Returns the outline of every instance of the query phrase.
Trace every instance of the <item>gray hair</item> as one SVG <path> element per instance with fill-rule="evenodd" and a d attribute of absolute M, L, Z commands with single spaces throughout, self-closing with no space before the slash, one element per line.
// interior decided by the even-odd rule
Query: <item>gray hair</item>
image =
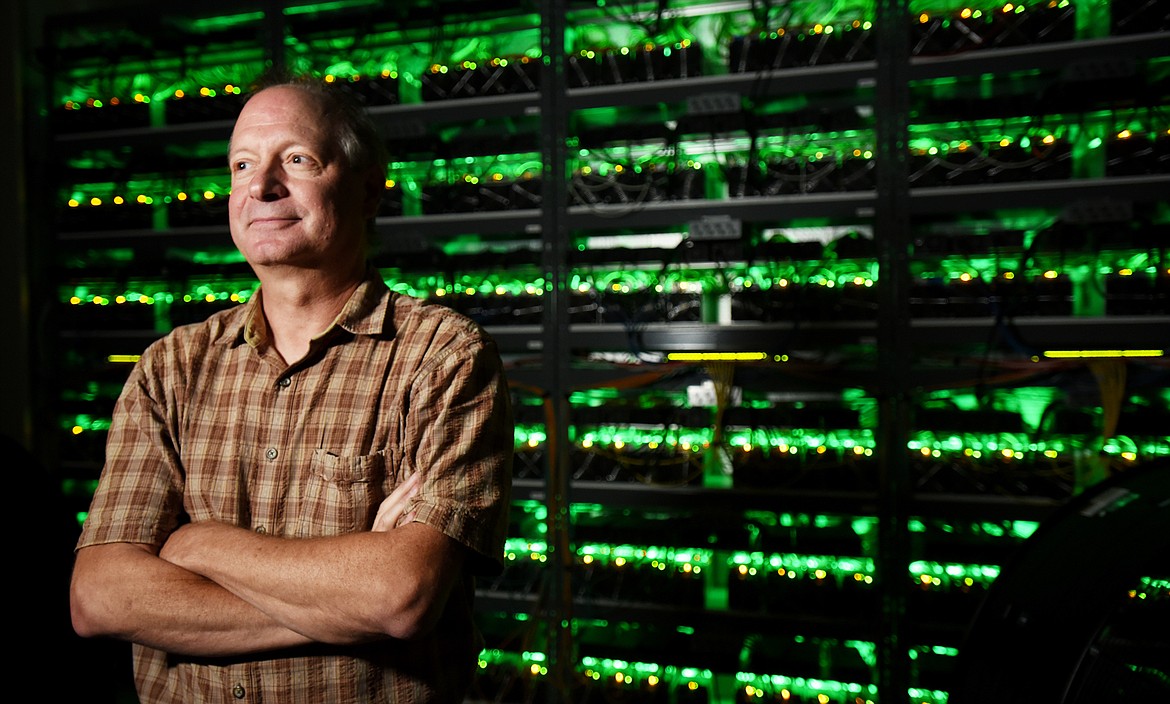
<path fill-rule="evenodd" d="M 355 171 L 362 171 L 375 166 L 384 174 L 388 158 L 385 143 L 379 130 L 361 103 L 351 92 L 313 76 L 300 74 L 296 75 L 273 73 L 261 77 L 249 95 L 249 99 L 264 90 L 277 87 L 287 87 L 295 89 L 315 99 L 323 106 L 325 114 L 335 128 L 337 144 L 344 156 L 349 167 Z"/>

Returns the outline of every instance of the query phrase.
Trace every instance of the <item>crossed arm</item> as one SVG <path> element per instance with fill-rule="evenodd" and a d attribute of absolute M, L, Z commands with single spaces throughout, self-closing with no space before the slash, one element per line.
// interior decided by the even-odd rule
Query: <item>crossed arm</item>
<path fill-rule="evenodd" d="M 248 529 L 210 521 L 185 525 L 174 532 L 156 556 L 151 546 L 123 543 L 89 546 L 77 553 L 70 593 L 74 628 L 83 636 L 112 636 L 175 653 L 205 656 L 239 655 L 315 642 L 352 643 L 388 637 L 409 638 L 430 628 L 439 616 L 462 565 L 464 548 L 432 527 L 410 521 L 405 509 L 417 489 L 417 472 L 383 501 L 371 532 L 298 540 L 256 534 Z"/>

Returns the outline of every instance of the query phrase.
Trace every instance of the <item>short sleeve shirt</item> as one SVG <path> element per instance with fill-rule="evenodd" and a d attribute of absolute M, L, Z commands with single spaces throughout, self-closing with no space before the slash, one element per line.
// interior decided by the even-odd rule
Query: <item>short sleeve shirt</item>
<path fill-rule="evenodd" d="M 132 372 L 117 403 L 107 443 L 106 463 L 77 547 L 116 542 L 142 543 L 159 549 L 178 524 L 212 519 L 291 539 L 369 531 L 381 500 L 409 475 L 422 472 L 421 490 L 410 506 L 415 520 L 433 526 L 472 551 L 467 573 L 452 595 L 438 629 L 408 644 L 394 639 L 353 647 L 313 646 L 254 659 L 192 659 L 134 645 L 135 675 L 141 702 L 362 702 L 459 702 L 472 674 L 480 642 L 472 621 L 473 571 L 500 568 L 509 504 L 513 430 L 506 383 L 494 343 L 475 323 L 449 309 L 391 292 L 373 271 L 328 329 L 314 339 L 305 358 L 287 365 L 271 346 L 261 307 L 262 289 L 245 305 L 215 314 L 202 323 L 179 327 L 147 349 Z"/>

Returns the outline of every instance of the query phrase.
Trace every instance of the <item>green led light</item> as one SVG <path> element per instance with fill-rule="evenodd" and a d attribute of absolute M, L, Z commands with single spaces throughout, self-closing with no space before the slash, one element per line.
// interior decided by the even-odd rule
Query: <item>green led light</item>
<path fill-rule="evenodd" d="M 520 424 L 516 424 L 514 428 L 514 445 L 518 448 L 535 448 L 544 444 L 547 440 L 547 436 L 542 425 L 533 426 Z"/>
<path fill-rule="evenodd" d="M 98 479 L 86 480 L 71 478 L 61 480 L 62 493 L 68 497 L 87 498 L 91 497 L 96 490 L 98 483 Z"/>
<path fill-rule="evenodd" d="M 301 5 L 285 7 L 282 11 L 286 16 L 293 16 L 305 14 L 322 14 L 340 10 L 377 6 L 376 0 L 335 0 L 328 2 L 319 2 Z"/>
<path fill-rule="evenodd" d="M 969 565 L 941 563 L 920 560 L 911 563 L 909 572 L 922 585 L 928 587 L 968 587 L 977 584 L 985 586 L 999 576 L 1000 567 L 993 565 Z"/>
<path fill-rule="evenodd" d="M 768 675 L 749 672 L 737 672 L 736 680 L 749 696 L 764 698 L 770 701 L 787 700 L 793 696 L 812 701 L 840 701 L 839 696 L 849 696 L 852 702 L 863 698 L 867 702 L 872 702 L 877 696 L 876 685 L 823 679 L 784 676 L 776 674 Z"/>
<path fill-rule="evenodd" d="M 586 544 L 578 547 L 576 553 L 581 563 L 587 565 L 598 564 L 621 568 L 628 567 L 633 568 L 644 567 L 660 570 L 673 569 L 679 572 L 689 574 L 698 574 L 711 563 L 712 554 L 711 550 L 685 548 L 599 544 Z"/>
<path fill-rule="evenodd" d="M 211 302 L 225 302 L 244 303 L 252 296 L 258 284 L 255 279 L 247 278 L 237 282 L 222 277 L 206 283 L 193 278 L 188 280 L 189 288 L 184 291 L 171 291 L 171 281 L 149 281 L 129 282 L 132 288 L 115 291 L 94 291 L 95 283 L 66 287 L 62 292 L 62 301 L 72 305 L 152 305 L 156 303 L 170 303 L 181 300 L 188 303 Z"/>
<path fill-rule="evenodd" d="M 682 428 L 674 426 L 663 426 L 658 429 L 638 428 L 627 426 L 601 426 L 575 427 L 572 434 L 581 448 L 598 450 L 611 448 L 620 450 L 628 448 L 630 452 L 639 449 L 656 449 L 664 446 L 684 451 L 696 452 L 710 445 L 714 432 L 711 428 Z"/>
<path fill-rule="evenodd" d="M 1170 579 L 1145 576 L 1140 578 L 1139 584 L 1136 588 L 1129 590 L 1128 595 L 1131 599 L 1146 600 L 1163 600 L 1170 599 Z"/>
<path fill-rule="evenodd" d="M 110 418 L 96 418 L 89 415 L 82 414 L 61 419 L 61 427 L 68 429 L 73 435 L 79 435 L 85 432 L 89 432 L 96 431 L 101 432 L 108 431 L 110 426 Z"/>
<path fill-rule="evenodd" d="M 946 704 L 949 699 L 949 694 L 944 691 L 915 688 L 909 688 L 908 693 L 911 698 L 913 698 L 916 704 Z"/>

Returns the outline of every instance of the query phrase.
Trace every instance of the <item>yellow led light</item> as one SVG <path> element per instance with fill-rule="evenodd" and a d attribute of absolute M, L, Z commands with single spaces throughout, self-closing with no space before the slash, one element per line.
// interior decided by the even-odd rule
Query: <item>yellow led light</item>
<path fill-rule="evenodd" d="M 130 355 L 124 354 L 115 354 L 107 356 L 107 361 L 111 363 L 136 363 L 139 359 L 141 355 L 134 354 Z"/>
<path fill-rule="evenodd" d="M 1165 351 L 1160 349 L 1138 349 L 1134 350 L 1052 350 L 1044 351 L 1043 357 L 1058 359 L 1065 358 L 1115 358 L 1138 357 L 1159 357 L 1164 356 Z"/>
<path fill-rule="evenodd" d="M 667 355 L 668 361 L 756 361 L 768 359 L 768 354 L 761 352 L 674 352 Z"/>

